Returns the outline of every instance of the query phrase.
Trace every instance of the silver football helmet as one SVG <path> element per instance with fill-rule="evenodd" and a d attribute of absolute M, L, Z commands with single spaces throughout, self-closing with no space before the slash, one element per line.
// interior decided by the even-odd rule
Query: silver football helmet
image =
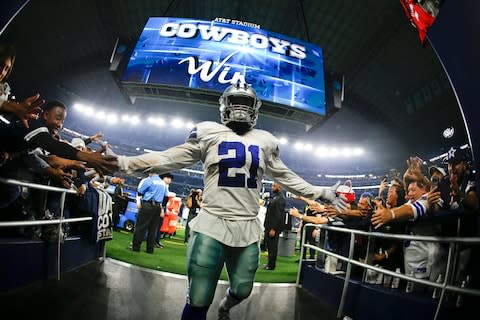
<path fill-rule="evenodd" d="M 237 84 L 233 84 L 225 89 L 219 100 L 220 108 L 221 122 L 225 125 L 231 122 L 239 122 L 248 123 L 250 127 L 254 127 L 256 123 L 261 102 L 257 97 L 255 90 L 249 84 L 237 82 Z"/>

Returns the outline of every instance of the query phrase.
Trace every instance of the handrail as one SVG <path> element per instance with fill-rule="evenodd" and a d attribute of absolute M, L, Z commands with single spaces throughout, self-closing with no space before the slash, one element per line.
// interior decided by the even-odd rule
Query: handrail
<path fill-rule="evenodd" d="M 68 189 L 56 187 L 49 186 L 41 184 L 38 184 L 30 182 L 21 181 L 19 180 L 0 177 L 0 183 L 22 186 L 30 188 L 48 191 L 59 192 L 63 192 L 72 194 L 76 194 L 76 191 L 72 189 Z"/>
<path fill-rule="evenodd" d="M 309 244 L 303 245 L 307 248 L 317 249 L 316 251 L 332 256 L 340 260 L 351 263 L 358 266 L 367 268 L 382 273 L 410 281 L 415 282 L 433 287 L 440 288 L 440 289 L 444 287 L 444 283 L 438 283 L 428 280 L 424 280 L 420 278 L 416 278 L 382 268 L 377 267 L 354 260 L 354 259 L 350 260 L 346 257 L 333 253 L 329 251 Z M 459 293 L 463 293 L 480 296 L 480 289 L 474 289 L 462 288 L 455 286 L 447 285 L 446 288 L 447 290 L 452 291 Z"/>
<path fill-rule="evenodd" d="M 322 229 L 330 230 L 335 231 L 346 233 L 351 233 L 361 235 L 400 240 L 412 240 L 434 242 L 444 242 L 467 243 L 476 243 L 480 244 L 480 237 L 442 237 L 426 236 L 416 235 L 396 234 L 392 233 L 388 234 L 379 232 L 369 232 L 353 229 L 323 225 L 319 225 L 309 223 L 304 226 L 311 226 L 318 227 Z"/>
<path fill-rule="evenodd" d="M 30 226 L 37 225 L 45 225 L 58 224 L 57 254 L 56 261 L 57 280 L 60 280 L 61 270 L 61 245 L 62 241 L 61 236 L 62 224 L 68 222 L 73 222 L 90 221 L 94 219 L 91 217 L 87 217 L 64 219 L 64 207 L 66 195 L 67 193 L 72 194 L 76 194 L 76 190 L 55 187 L 39 184 L 17 180 L 0 177 L 0 183 L 20 186 L 35 189 L 61 193 L 60 204 L 60 219 L 27 221 L 18 221 L 0 222 L 0 227 Z"/>
<path fill-rule="evenodd" d="M 90 217 L 81 217 L 79 218 L 60 219 L 44 220 L 22 221 L 16 221 L 0 222 L 0 227 L 7 227 L 26 226 L 43 225 L 47 225 L 63 223 L 78 222 L 86 221 L 90 221 L 94 218 Z"/>
<path fill-rule="evenodd" d="M 301 238 L 301 250 L 296 285 L 300 286 L 300 275 L 303 258 L 303 253 L 306 247 L 341 260 L 347 262 L 347 271 L 344 280 L 344 284 L 342 294 L 337 313 L 337 319 L 342 316 L 350 278 L 351 265 L 355 265 L 366 269 L 370 269 L 379 273 L 436 288 L 441 289 L 441 293 L 434 316 L 434 320 L 438 318 L 445 291 L 450 291 L 469 295 L 480 296 L 480 289 L 463 288 L 449 284 L 452 266 L 451 267 L 454 243 L 465 243 L 477 245 L 480 244 L 480 237 L 439 237 L 412 235 L 388 234 L 377 232 L 367 232 L 359 230 L 307 223 L 304 226 Z M 352 259 L 354 249 L 353 240 L 355 234 L 363 235 L 373 237 L 387 238 L 401 240 L 410 240 L 434 242 L 446 242 L 450 243 L 446 269 L 446 275 L 443 283 L 439 283 L 428 280 L 417 278 L 378 267 Z M 336 231 L 350 234 L 350 248 L 348 257 L 340 255 L 314 245 L 306 244 L 305 241 L 306 230 L 308 226 L 315 227 L 328 231 Z"/>

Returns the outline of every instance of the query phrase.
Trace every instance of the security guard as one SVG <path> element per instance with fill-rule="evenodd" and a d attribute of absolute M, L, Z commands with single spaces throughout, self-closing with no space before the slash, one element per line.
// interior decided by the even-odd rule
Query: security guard
<path fill-rule="evenodd" d="M 140 251 L 140 247 L 146 231 L 147 231 L 147 245 L 146 252 L 152 254 L 154 250 L 156 237 L 160 220 L 164 215 L 162 204 L 164 197 L 168 196 L 168 189 L 166 185 L 156 172 L 151 172 L 148 177 L 142 180 L 137 188 L 137 192 L 141 198 L 141 203 L 139 212 L 137 217 L 131 250 L 136 252 Z"/>

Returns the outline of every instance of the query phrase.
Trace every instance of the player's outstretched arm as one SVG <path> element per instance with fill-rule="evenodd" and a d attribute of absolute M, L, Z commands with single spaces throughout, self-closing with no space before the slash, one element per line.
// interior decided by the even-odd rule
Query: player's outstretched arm
<path fill-rule="evenodd" d="M 119 156 L 118 159 L 119 169 L 128 173 L 131 173 L 135 171 L 140 171 L 151 168 L 156 168 L 163 172 L 167 172 L 184 168 L 192 165 L 201 160 L 201 152 L 198 142 L 190 141 L 185 143 L 168 149 L 164 151 L 148 153 L 142 155 L 130 157 L 124 156 Z"/>
<path fill-rule="evenodd" d="M 321 198 L 319 199 L 330 201 L 336 208 L 340 212 L 346 208 L 346 202 L 341 197 L 337 197 L 335 192 L 340 182 L 333 186 L 328 188 L 315 186 L 311 185 L 289 169 L 278 156 L 274 154 L 268 159 L 267 164 L 266 174 L 272 178 L 272 179 L 280 184 L 286 189 L 294 194 L 301 195 L 307 198 L 314 199 Z"/>

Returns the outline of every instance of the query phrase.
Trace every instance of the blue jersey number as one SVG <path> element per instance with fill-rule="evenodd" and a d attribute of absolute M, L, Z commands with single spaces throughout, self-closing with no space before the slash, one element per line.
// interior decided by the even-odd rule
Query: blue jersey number
<path fill-rule="evenodd" d="M 245 180 L 245 174 L 239 173 L 232 177 L 228 177 L 228 169 L 233 168 L 241 168 L 245 166 L 246 162 L 246 154 L 245 145 L 240 142 L 223 142 L 219 144 L 218 151 L 218 155 L 227 155 L 229 150 L 235 150 L 235 157 L 222 159 L 219 163 L 219 175 L 218 186 L 236 187 L 245 187 L 245 182 L 248 188 L 257 188 L 257 172 L 259 165 L 259 147 L 256 145 L 250 145 L 247 151 L 251 153 L 252 161 L 249 170 L 249 178 Z"/>

